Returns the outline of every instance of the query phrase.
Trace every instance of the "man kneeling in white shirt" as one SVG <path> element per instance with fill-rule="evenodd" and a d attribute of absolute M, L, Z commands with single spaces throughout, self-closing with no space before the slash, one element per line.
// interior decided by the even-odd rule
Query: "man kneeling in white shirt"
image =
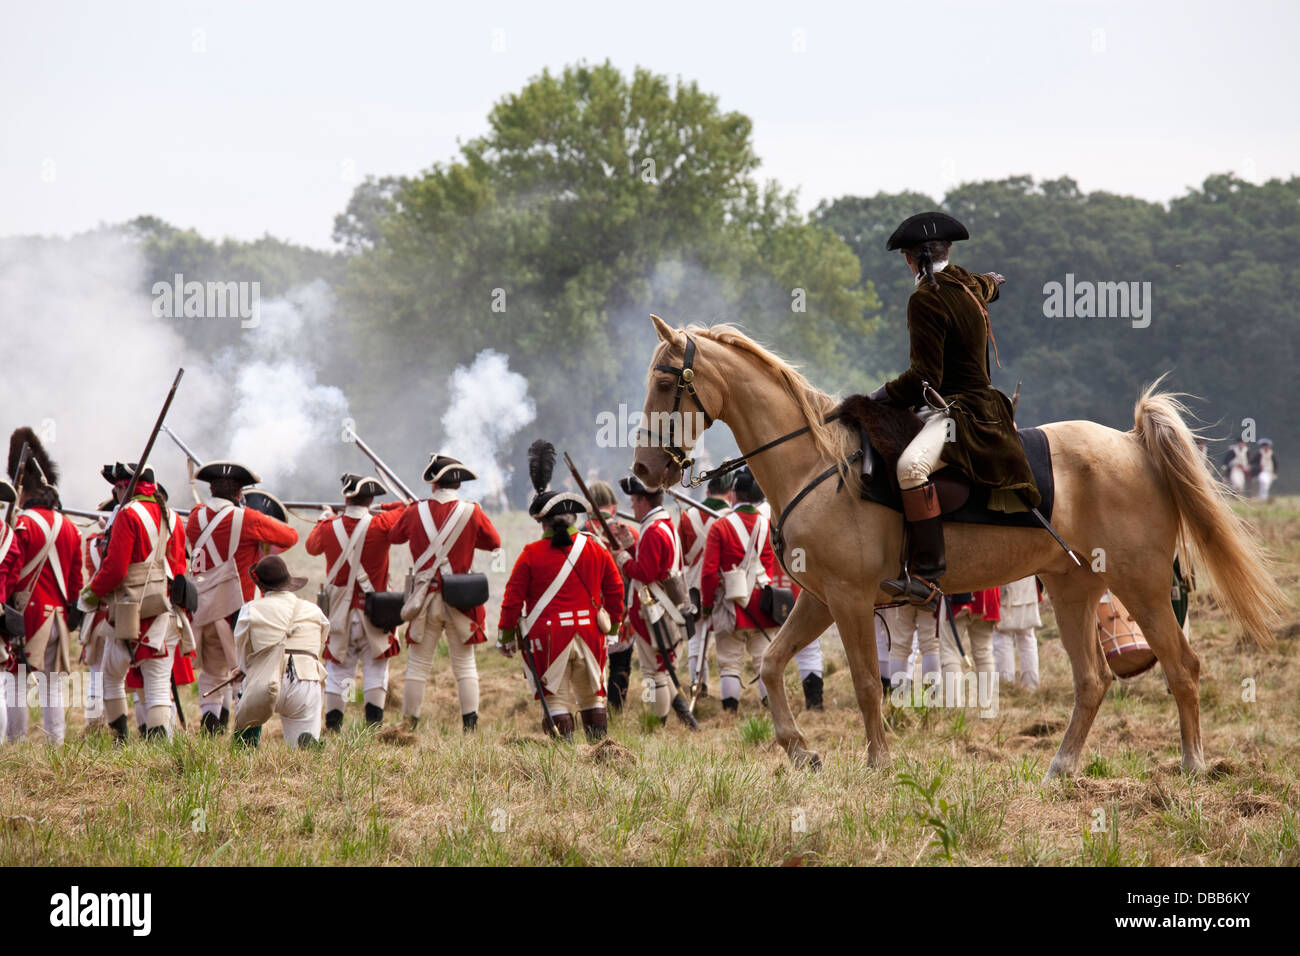
<path fill-rule="evenodd" d="M 240 610 L 233 633 L 244 684 L 234 714 L 234 743 L 257 747 L 262 725 L 274 714 L 280 714 L 284 739 L 291 750 L 319 744 L 322 715 L 322 684 L 326 671 L 320 660 L 320 651 L 329 634 L 330 622 L 318 606 L 293 594 L 306 584 L 306 578 L 291 577 L 282 558 L 271 554 L 253 565 L 249 573 L 265 595 L 245 604 Z"/>

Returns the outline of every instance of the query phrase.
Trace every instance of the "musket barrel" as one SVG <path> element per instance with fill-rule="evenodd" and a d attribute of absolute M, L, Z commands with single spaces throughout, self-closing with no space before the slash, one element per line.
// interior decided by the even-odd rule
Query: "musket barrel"
<path fill-rule="evenodd" d="M 392 469 L 388 467 L 358 434 L 354 428 L 349 427 L 348 431 L 357 447 L 373 462 L 376 467 L 396 488 L 409 502 L 416 500 L 416 496 Z"/>
<path fill-rule="evenodd" d="M 723 514 L 705 505 L 701 502 L 697 501 L 674 487 L 670 486 L 665 489 L 669 494 L 685 504 L 698 508 L 705 513 L 716 518 L 724 518 Z"/>
<path fill-rule="evenodd" d="M 170 427 L 164 423 L 162 429 L 173 441 L 193 464 L 197 467 L 202 467 L 204 463 L 200 460 L 188 446 L 184 443 Z"/>

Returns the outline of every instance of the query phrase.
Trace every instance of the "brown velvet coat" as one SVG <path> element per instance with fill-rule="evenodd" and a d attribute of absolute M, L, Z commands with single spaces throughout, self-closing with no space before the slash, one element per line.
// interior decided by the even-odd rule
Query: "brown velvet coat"
<path fill-rule="evenodd" d="M 999 288 L 993 279 L 950 264 L 935 276 L 940 288 L 936 291 L 923 282 L 916 287 L 908 302 L 908 325 L 910 337 L 910 369 L 884 386 L 892 403 L 911 407 L 925 404 L 921 382 L 927 382 L 951 405 L 956 427 L 956 440 L 945 443 L 942 460 L 958 469 L 975 483 L 1006 492 L 1023 490 L 1035 506 L 1041 499 L 1016 433 L 1010 399 L 991 386 L 985 318 L 979 304 L 995 301 Z"/>

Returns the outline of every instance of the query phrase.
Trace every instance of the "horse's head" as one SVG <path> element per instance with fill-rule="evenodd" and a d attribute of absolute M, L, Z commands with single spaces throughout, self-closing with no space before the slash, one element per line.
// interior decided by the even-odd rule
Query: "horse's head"
<path fill-rule="evenodd" d="M 649 488 L 663 487 L 680 480 L 684 469 L 689 469 L 695 445 L 712 420 L 709 413 L 722 414 L 722 383 L 704 375 L 699 352 L 700 339 L 688 336 L 685 331 L 672 328 L 658 317 L 651 315 L 660 341 L 653 354 L 648 374 L 643 426 L 635 452 L 632 472 Z"/>

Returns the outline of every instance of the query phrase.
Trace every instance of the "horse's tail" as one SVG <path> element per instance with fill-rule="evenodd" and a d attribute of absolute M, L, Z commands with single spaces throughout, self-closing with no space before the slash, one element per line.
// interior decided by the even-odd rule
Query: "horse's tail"
<path fill-rule="evenodd" d="M 1273 629 L 1279 625 L 1282 611 L 1290 602 L 1269 571 L 1267 557 L 1252 526 L 1232 511 L 1205 464 L 1204 456 L 1196 447 L 1194 434 L 1182 418 L 1188 411 L 1174 394 L 1158 393 L 1159 379 L 1144 391 L 1135 405 L 1135 435 L 1153 459 L 1174 500 L 1180 518 L 1180 537 L 1199 568 L 1205 569 L 1213 581 L 1217 601 L 1243 630 L 1262 647 L 1273 646 Z"/>

